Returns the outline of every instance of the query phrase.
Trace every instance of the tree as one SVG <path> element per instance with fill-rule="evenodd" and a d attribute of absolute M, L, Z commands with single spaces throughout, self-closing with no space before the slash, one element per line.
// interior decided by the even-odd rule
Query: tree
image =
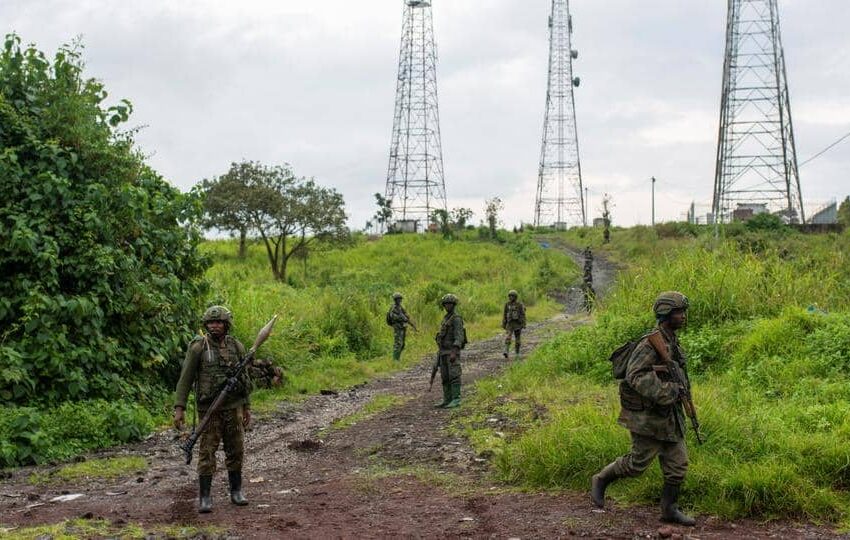
<path fill-rule="evenodd" d="M 393 212 L 391 205 L 391 200 L 382 196 L 380 193 L 375 193 L 374 195 L 378 209 L 372 219 L 379 224 L 381 234 L 383 234 L 388 224 L 392 218 Z"/>
<path fill-rule="evenodd" d="M 128 120 L 133 108 L 127 100 L 110 107 L 104 104 L 107 94 L 101 82 L 84 78 L 80 44 L 61 46 L 51 60 L 33 46 L 24 48 L 15 34 L 6 37 L 0 56 L 0 251 L 0 404 L 54 403 L 62 400 L 95 398 L 137 400 L 149 405 L 161 392 L 151 392 L 178 372 L 182 349 L 194 333 L 205 287 L 204 274 L 208 262 L 199 254 L 201 206 L 198 197 L 182 194 L 149 167 L 133 142 L 134 131 L 120 132 L 117 127 Z"/>
<path fill-rule="evenodd" d="M 207 229 L 215 229 L 237 233 L 239 237 L 238 257 L 244 258 L 246 254 L 246 244 L 251 225 L 252 186 L 254 182 L 252 176 L 259 169 L 258 164 L 244 161 L 240 163 L 232 163 L 228 172 L 211 180 L 204 179 L 197 188 L 203 196 L 204 216 L 203 226 Z"/>
<path fill-rule="evenodd" d="M 838 222 L 842 224 L 847 227 L 850 227 L 850 196 L 847 196 L 841 203 L 838 209 Z"/>
<path fill-rule="evenodd" d="M 275 278 L 281 281 L 286 281 L 287 266 L 291 257 L 297 253 L 308 253 L 307 249 L 318 240 L 343 241 L 348 235 L 343 197 L 336 190 L 319 186 L 314 181 L 296 177 L 288 166 L 264 166 L 257 163 L 249 163 L 252 170 L 247 177 L 251 179 L 249 186 L 250 199 L 249 204 L 250 227 L 259 234 L 265 246 L 271 270 Z"/>
<path fill-rule="evenodd" d="M 474 213 L 471 209 L 462 207 L 460 208 L 456 208 L 451 211 L 451 217 L 453 224 L 456 229 L 461 230 L 465 228 L 467 224 L 474 214 Z"/>
<path fill-rule="evenodd" d="M 503 209 L 503 203 L 499 197 L 494 197 L 494 198 L 487 200 L 485 206 L 485 214 L 491 239 L 496 239 L 497 235 L 497 228 L 499 221 L 498 215 Z"/>
<path fill-rule="evenodd" d="M 444 209 L 437 209 L 431 212 L 431 222 L 437 225 L 444 239 L 445 238 L 452 238 L 452 227 L 449 218 L 449 213 Z"/>

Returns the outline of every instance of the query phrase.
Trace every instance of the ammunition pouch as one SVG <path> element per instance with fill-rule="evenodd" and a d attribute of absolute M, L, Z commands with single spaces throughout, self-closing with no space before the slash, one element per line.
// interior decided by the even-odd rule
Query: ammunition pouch
<path fill-rule="evenodd" d="M 661 417 L 666 417 L 673 413 L 673 406 L 663 406 L 653 402 L 645 398 L 630 386 L 626 380 L 620 382 L 619 388 L 620 402 L 623 409 L 635 412 L 646 411 L 653 415 Z"/>

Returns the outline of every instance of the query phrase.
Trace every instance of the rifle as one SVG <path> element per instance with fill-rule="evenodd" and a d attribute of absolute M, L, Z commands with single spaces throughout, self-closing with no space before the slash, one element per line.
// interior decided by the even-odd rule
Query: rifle
<path fill-rule="evenodd" d="M 418 329 L 414 323 L 408 318 L 406 322 L 412 327 L 414 331 L 418 332 Z"/>
<path fill-rule="evenodd" d="M 276 321 L 279 316 L 274 315 L 272 319 L 261 329 L 257 336 L 253 345 L 233 370 L 217 396 L 196 428 L 192 432 L 188 438 L 180 447 L 183 451 L 185 455 L 187 465 L 191 463 L 193 448 L 197 441 L 208 426 L 213 415 L 225 400 L 228 394 L 234 391 L 239 382 L 239 378 L 245 369 L 253 362 L 256 351 L 268 338 Z"/>
<path fill-rule="evenodd" d="M 689 417 L 699 445 L 703 443 L 700 431 L 700 426 L 695 407 L 693 403 L 689 384 L 682 375 L 680 367 L 678 363 L 672 360 L 668 347 L 660 331 L 651 332 L 647 337 L 649 342 L 661 359 L 666 365 L 675 382 L 682 388 L 683 394 L 680 399 L 681 399 L 685 414 Z M 674 411 L 677 419 L 679 415 Z"/>
<path fill-rule="evenodd" d="M 440 357 L 440 353 L 438 352 L 434 363 L 432 367 L 430 378 L 429 388 L 429 392 L 431 391 L 437 373 L 439 369 Z"/>

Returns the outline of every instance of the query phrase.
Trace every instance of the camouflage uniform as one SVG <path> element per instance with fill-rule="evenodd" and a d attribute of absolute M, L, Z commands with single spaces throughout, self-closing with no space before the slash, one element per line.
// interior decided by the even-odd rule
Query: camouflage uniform
<path fill-rule="evenodd" d="M 522 330 L 526 327 L 526 312 L 524 304 L 517 300 L 518 294 L 515 290 L 511 290 L 508 295 L 510 300 L 504 306 L 503 313 L 502 328 L 506 331 L 505 340 L 505 349 L 502 355 L 507 359 L 510 349 L 512 338 L 515 338 L 515 354 L 518 359 L 519 356 Z"/>
<path fill-rule="evenodd" d="M 683 390 L 669 371 L 675 367 L 666 365 L 646 336 L 638 342 L 628 360 L 625 377 L 620 384 L 621 413 L 617 422 L 630 431 L 632 444 L 630 452 L 611 463 L 593 477 L 591 498 L 598 507 L 604 506 L 604 495 L 607 485 L 620 478 L 640 476 L 658 455 L 664 481 L 662 496 L 662 520 L 692 526 L 696 521 L 680 512 L 677 503 L 679 490 L 688 469 L 688 457 L 685 441 L 685 417 L 681 401 Z M 690 382 L 687 375 L 685 355 L 674 331 L 666 323 L 676 311 L 684 316 L 688 306 L 688 299 L 679 292 L 671 291 L 659 295 L 653 308 L 659 323 L 657 329 L 669 350 L 671 361 L 676 364 L 686 386 L 690 389 Z"/>
<path fill-rule="evenodd" d="M 583 284 L 582 288 L 584 293 L 585 307 L 589 313 L 592 309 L 595 299 L 595 291 L 593 287 L 593 277 L 592 273 L 593 263 L 593 255 L 589 246 L 584 249 L 584 263 Z"/>
<path fill-rule="evenodd" d="M 249 371 L 251 383 L 253 388 L 270 388 L 278 386 L 282 384 L 284 376 L 282 368 L 276 365 L 270 360 L 254 360 L 248 370 Z"/>
<path fill-rule="evenodd" d="M 241 491 L 241 475 L 244 453 L 244 410 L 250 407 L 249 395 L 251 388 L 250 377 L 244 372 L 236 391 L 230 394 L 212 415 L 208 427 L 201 435 L 199 442 L 199 453 L 197 469 L 201 486 L 201 512 L 208 512 L 211 508 L 210 500 L 204 501 L 204 493 L 209 500 L 209 491 L 212 477 L 216 471 L 216 451 L 223 441 L 226 465 L 231 491 L 231 498 L 235 504 L 243 505 Z M 245 347 L 233 336 L 225 335 L 219 343 L 209 336 L 198 336 L 189 345 L 176 389 L 175 406 L 185 410 L 188 394 L 194 384 L 198 414 L 203 417 L 229 377 L 230 373 L 246 353 Z M 217 320 L 224 321 L 229 329 L 231 317 L 229 311 L 219 306 L 213 306 L 204 315 L 204 324 Z"/>
<path fill-rule="evenodd" d="M 407 313 L 401 305 L 402 295 L 396 292 L 393 296 L 395 303 L 388 312 L 386 318 L 387 324 L 392 326 L 394 332 L 393 349 L 393 359 L 398 361 L 405 346 L 406 332 L 407 325 L 411 322 Z"/>
<path fill-rule="evenodd" d="M 462 371 L 460 359 L 460 350 L 466 346 L 466 336 L 463 321 L 460 315 L 456 313 L 454 309 L 458 302 L 456 295 L 448 294 L 443 297 L 441 303 L 447 311 L 441 323 L 440 329 L 436 335 L 436 343 L 439 349 L 439 364 L 444 396 L 443 402 L 436 406 L 442 408 L 453 408 L 459 406 L 460 402 L 461 380 Z"/>

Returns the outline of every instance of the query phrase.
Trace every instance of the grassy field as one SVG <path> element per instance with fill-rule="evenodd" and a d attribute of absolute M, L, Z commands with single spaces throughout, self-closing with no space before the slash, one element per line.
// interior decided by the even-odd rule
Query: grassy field
<path fill-rule="evenodd" d="M 689 433 L 691 468 L 684 489 L 684 504 L 697 511 L 729 517 L 752 516 L 827 520 L 850 524 L 850 384 L 850 235 L 804 236 L 788 231 L 761 233 L 744 231 L 716 239 L 710 234 L 661 235 L 650 227 L 614 232 L 614 244 L 601 248 L 595 231 L 573 231 L 560 235 L 560 240 L 577 245 L 594 244 L 615 259 L 631 262 L 612 294 L 603 301 L 594 324 L 556 338 L 500 378 L 480 383 L 472 413 L 459 422 L 481 451 L 495 452 L 499 475 L 508 482 L 530 487 L 588 489 L 590 475 L 628 449 L 628 432 L 616 424 L 619 405 L 607 358 L 614 349 L 652 326 L 651 304 L 658 291 L 681 289 L 691 300 L 689 323 L 682 336 L 694 385 L 694 395 L 707 441 L 700 447 Z M 623 502 L 656 501 L 662 480 L 656 465 L 643 478 L 615 483 L 609 494 Z M 494 414 L 512 419 L 522 426 L 505 439 L 494 435 L 485 418 Z"/>

